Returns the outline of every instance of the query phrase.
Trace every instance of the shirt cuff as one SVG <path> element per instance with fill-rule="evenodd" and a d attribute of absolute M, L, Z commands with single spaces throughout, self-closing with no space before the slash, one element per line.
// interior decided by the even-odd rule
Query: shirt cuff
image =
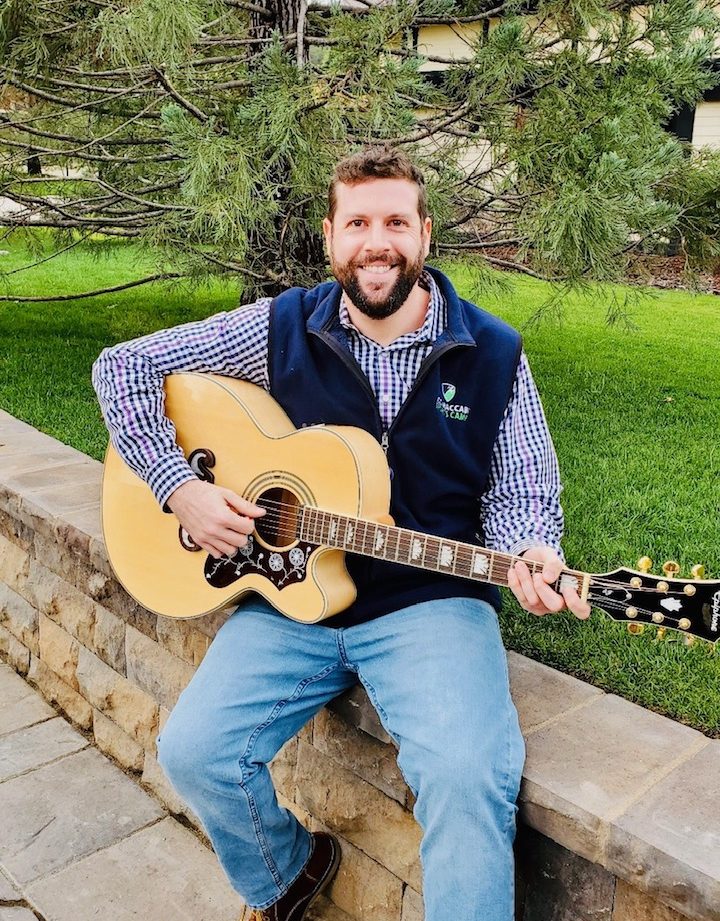
<path fill-rule="evenodd" d="M 163 457 L 147 472 L 144 478 L 163 511 L 170 512 L 171 510 L 166 506 L 167 500 L 178 487 L 184 483 L 198 478 L 187 462 L 184 457 L 172 454 Z"/>
<path fill-rule="evenodd" d="M 519 556 L 525 551 L 534 547 L 546 547 L 550 546 L 558 555 L 562 562 L 566 562 L 561 546 L 554 544 L 549 544 L 539 540 L 531 538 L 526 538 L 516 542 L 511 546 L 508 552 L 514 556 Z"/>

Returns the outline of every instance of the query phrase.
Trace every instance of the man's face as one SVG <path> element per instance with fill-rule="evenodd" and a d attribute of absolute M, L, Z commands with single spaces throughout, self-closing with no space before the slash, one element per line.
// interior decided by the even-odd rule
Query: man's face
<path fill-rule="evenodd" d="M 418 212 L 418 189 L 415 183 L 405 179 L 373 179 L 354 185 L 338 183 L 336 187 L 336 209 L 332 222 L 326 218 L 322 224 L 333 273 L 356 308 L 371 319 L 382 319 L 392 315 L 404 304 L 420 275 L 429 250 L 431 223 L 430 217 L 422 221 Z"/>

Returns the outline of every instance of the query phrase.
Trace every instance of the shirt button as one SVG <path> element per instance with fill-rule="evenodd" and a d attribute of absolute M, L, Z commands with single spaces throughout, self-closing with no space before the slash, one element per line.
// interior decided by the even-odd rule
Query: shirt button
<path fill-rule="evenodd" d="M 389 395 L 386 393 L 385 392 L 382 396 L 382 399 L 383 403 L 388 403 L 390 399 Z"/>

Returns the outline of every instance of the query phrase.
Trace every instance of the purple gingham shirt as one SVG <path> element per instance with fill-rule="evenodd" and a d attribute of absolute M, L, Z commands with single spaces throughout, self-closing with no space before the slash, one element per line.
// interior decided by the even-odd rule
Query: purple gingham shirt
<path fill-rule="evenodd" d="M 267 347 L 271 298 L 264 298 L 252 304 L 105 349 L 93 365 L 93 381 L 114 447 L 130 468 L 148 483 L 158 501 L 163 505 L 176 488 L 195 477 L 175 439 L 175 426 L 164 414 L 163 378 L 167 374 L 180 371 L 210 372 L 243 379 L 269 390 Z M 557 461 L 539 397 L 524 352 L 519 363 L 513 391 L 493 451 L 488 489 L 480 499 L 487 548 L 517 554 L 537 544 L 548 544 L 560 553 L 563 516 L 558 497 L 561 489 Z M 446 324 L 446 305 L 432 277 L 422 275 L 431 296 L 423 326 L 383 347 L 355 329 L 344 301 L 340 304 L 339 319 L 347 335 L 347 345 L 371 384 L 385 428 L 389 428 L 414 383 L 422 363 Z"/>

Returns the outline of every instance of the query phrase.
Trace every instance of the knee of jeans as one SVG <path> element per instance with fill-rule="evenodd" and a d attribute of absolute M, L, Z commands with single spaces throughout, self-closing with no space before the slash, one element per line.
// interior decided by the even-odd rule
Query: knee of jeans
<path fill-rule="evenodd" d="M 521 736 L 519 740 L 513 739 L 510 744 L 496 750 L 488 750 L 481 747 L 458 750 L 436 757 L 420 784 L 419 797 L 425 790 L 433 799 L 452 803 L 470 803 L 475 802 L 479 804 L 502 803 L 514 804 L 518 795 L 524 759 L 524 747 Z"/>
<path fill-rule="evenodd" d="M 157 755 L 159 764 L 174 786 L 179 789 L 187 785 L 196 786 L 200 783 L 211 783 L 214 777 L 227 775 L 229 767 L 225 762 L 228 754 L 219 739 L 212 738 L 207 726 L 187 725 L 170 718 L 157 740 Z"/>

